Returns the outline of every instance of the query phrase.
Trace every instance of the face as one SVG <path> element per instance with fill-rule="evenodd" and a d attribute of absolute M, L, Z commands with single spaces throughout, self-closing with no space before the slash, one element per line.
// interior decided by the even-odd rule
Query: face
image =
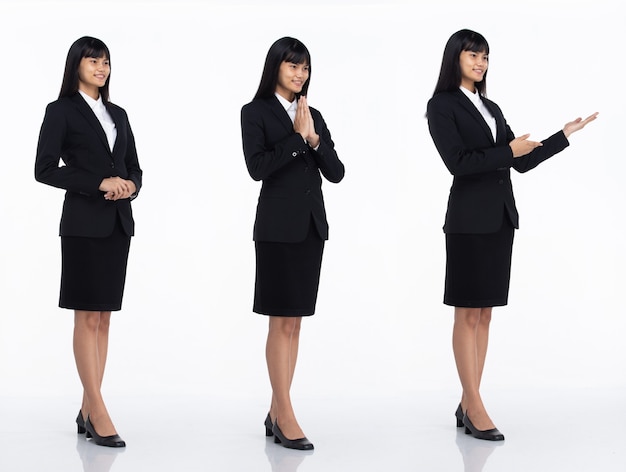
<path fill-rule="evenodd" d="M 87 93 L 92 92 L 98 92 L 99 88 L 104 86 L 110 74 L 110 68 L 109 59 L 103 56 L 99 58 L 86 57 L 82 58 L 78 68 L 79 82 L 79 88 Z"/>
<path fill-rule="evenodd" d="M 289 101 L 293 101 L 296 93 L 300 93 L 309 76 L 309 67 L 307 63 L 298 64 L 284 61 L 286 62 L 282 62 L 278 74 L 278 80 L 276 88 L 277 93 Z"/>
<path fill-rule="evenodd" d="M 484 52 L 475 52 L 467 50 L 469 51 L 462 51 L 459 57 L 459 62 L 461 73 L 461 85 L 465 88 L 473 92 L 475 91 L 475 83 L 482 81 L 488 68 L 488 54 Z"/>

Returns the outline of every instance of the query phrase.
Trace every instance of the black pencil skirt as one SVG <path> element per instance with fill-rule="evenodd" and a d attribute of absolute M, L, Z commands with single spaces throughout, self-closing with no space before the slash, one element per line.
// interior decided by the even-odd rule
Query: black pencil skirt
<path fill-rule="evenodd" d="M 62 308 L 90 311 L 117 311 L 121 309 L 126 275 L 126 270 L 130 244 L 130 236 L 126 235 L 118 221 L 112 234 L 104 238 L 61 236 L 62 256 L 62 269 L 59 305 Z"/>
<path fill-rule="evenodd" d="M 514 229 L 510 222 L 509 218 L 505 215 L 502 228 L 497 233 L 482 234 L 446 234 L 446 249 L 447 253 L 444 304 L 457 307 L 484 307 L 503 306 L 508 303 L 508 299 Z"/>
<path fill-rule="evenodd" d="M 272 242 L 259 241 L 255 242 L 256 260 L 256 275 L 253 311 L 260 314 L 274 316 L 296 317 L 313 315 L 315 310 L 324 244 L 324 240 L 320 237 L 312 221 L 305 241 L 294 243 Z"/>

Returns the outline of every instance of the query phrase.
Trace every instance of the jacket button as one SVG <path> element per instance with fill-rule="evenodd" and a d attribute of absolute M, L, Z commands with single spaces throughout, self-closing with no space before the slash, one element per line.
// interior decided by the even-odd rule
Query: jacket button
<path fill-rule="evenodd" d="M 308 166 L 305 166 L 304 171 L 307 172 L 308 172 L 309 168 Z"/>
<path fill-rule="evenodd" d="M 295 152 L 292 152 L 292 157 L 296 157 L 298 156 L 298 152 L 297 151 L 293 151 Z"/>
<path fill-rule="evenodd" d="M 311 190 L 310 189 L 306 189 L 305 194 L 309 195 L 311 192 Z"/>
<path fill-rule="evenodd" d="M 111 168 L 115 168 L 115 164 L 113 163 L 111 163 Z"/>

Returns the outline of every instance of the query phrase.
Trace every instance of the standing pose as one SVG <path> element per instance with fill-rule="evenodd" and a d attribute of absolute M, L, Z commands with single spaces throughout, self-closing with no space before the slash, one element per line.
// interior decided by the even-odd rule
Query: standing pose
<path fill-rule="evenodd" d="M 273 396 L 265 423 L 266 433 L 287 448 L 300 449 L 313 449 L 296 420 L 290 397 L 290 391 L 296 363 L 302 317 L 314 315 L 324 243 L 329 235 L 321 187 L 322 181 L 320 174 L 335 184 L 344 177 L 344 167 L 336 154 L 331 136 L 320 113 L 308 105 L 306 96 L 311 74 L 311 62 L 308 50 L 301 42 L 293 38 L 286 37 L 278 40 L 269 49 L 258 90 L 252 102 L 242 107 L 241 118 L 243 149 L 248 170 L 253 179 L 263 181 L 258 202 L 254 231 L 256 266 L 254 312 L 269 316 L 269 329 L 266 347 L 266 357 Z"/>
<path fill-rule="evenodd" d="M 59 99 L 48 105 L 40 132 L 35 167 L 35 177 L 38 181 L 66 190 L 60 226 L 62 257 L 62 269 L 59 307 L 75 310 L 73 347 L 78 372 L 84 389 L 81 409 L 76 419 L 79 433 L 85 433 L 99 445 L 113 447 L 125 447 L 125 442 L 118 436 L 100 392 L 106 363 L 111 312 L 121 310 L 130 240 L 135 228 L 130 201 L 137 196 L 142 180 L 134 139 L 125 110 L 109 102 L 110 53 L 103 41 L 83 36 L 73 44 L 68 53 Z M 60 158 L 65 165 L 59 166 Z"/>
<path fill-rule="evenodd" d="M 454 177 L 450 193 L 444 227 L 447 257 L 444 303 L 454 307 L 453 348 L 458 372 L 463 390 L 461 402 L 456 412 L 457 425 L 476 438 L 490 440 L 503 440 L 504 436 L 496 429 L 483 404 L 479 391 L 487 350 L 489 327 L 493 307 L 507 305 L 514 229 L 518 228 L 518 218 L 510 177 L 510 167 L 524 173 L 569 146 L 568 137 L 596 118 L 597 112 L 583 120 L 579 118 L 566 124 L 563 129 L 542 142 L 531 141 L 528 134 L 516 138 L 507 124 L 500 108 L 486 97 L 486 77 L 488 66 L 489 45 L 483 36 L 470 30 L 461 30 L 451 36 L 445 48 L 438 82 L 427 108 L 429 130 L 435 145 L 449 171 Z"/>

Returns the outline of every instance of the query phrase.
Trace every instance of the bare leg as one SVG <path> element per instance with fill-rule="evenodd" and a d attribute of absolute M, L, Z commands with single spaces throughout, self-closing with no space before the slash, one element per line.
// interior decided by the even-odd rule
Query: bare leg
<path fill-rule="evenodd" d="M 489 325 L 491 318 L 491 308 L 473 308 L 455 307 L 455 320 L 453 332 L 453 348 L 459 377 L 463 388 L 462 403 L 463 410 L 468 412 L 469 417 L 476 428 L 480 430 L 491 429 L 495 427 L 488 415 L 482 401 L 479 390 L 486 356 L 488 341 Z"/>
<path fill-rule="evenodd" d="M 269 322 L 269 327 L 266 348 L 266 357 L 272 392 L 272 401 L 269 415 L 274 423 L 278 417 L 281 431 L 288 439 L 297 439 L 305 436 L 297 422 L 290 398 L 290 389 L 294 375 L 298 352 L 301 317 L 275 317 L 271 316 Z"/>
<path fill-rule="evenodd" d="M 76 311 L 75 315 L 74 336 L 73 344 L 76 363 L 78 371 L 83 387 L 83 397 L 82 412 L 85 419 L 89 416 L 92 423 L 100 436 L 107 436 L 117 434 L 105 406 L 101 393 L 101 388 L 108 349 L 108 336 L 111 312 Z"/>

